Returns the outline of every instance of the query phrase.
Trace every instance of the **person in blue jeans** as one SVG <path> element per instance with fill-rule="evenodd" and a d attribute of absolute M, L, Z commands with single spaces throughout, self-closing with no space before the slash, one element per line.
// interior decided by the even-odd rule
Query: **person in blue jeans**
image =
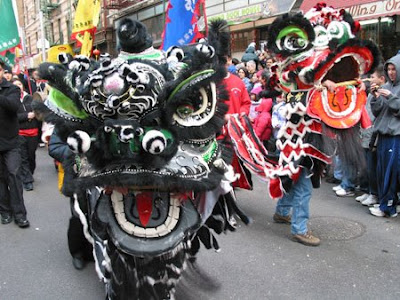
<path fill-rule="evenodd" d="M 320 243 L 320 239 L 312 235 L 311 231 L 308 229 L 309 211 L 309 204 L 311 197 L 313 188 L 309 173 L 306 169 L 302 169 L 298 180 L 294 184 L 288 193 L 283 196 L 277 203 L 276 210 L 273 218 L 275 222 L 280 223 L 291 224 L 291 231 L 293 240 L 308 246 L 318 246 Z M 291 210 L 292 212 L 290 217 Z"/>
<path fill-rule="evenodd" d="M 341 160 L 337 154 L 335 157 L 335 162 L 334 177 L 342 181 L 339 185 L 332 188 L 336 195 L 340 197 L 353 196 L 355 195 L 355 187 L 356 169 L 351 163 L 345 164 Z"/>

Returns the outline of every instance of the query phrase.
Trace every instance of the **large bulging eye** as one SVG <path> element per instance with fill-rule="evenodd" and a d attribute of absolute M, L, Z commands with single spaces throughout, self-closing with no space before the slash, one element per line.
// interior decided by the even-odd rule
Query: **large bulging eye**
<path fill-rule="evenodd" d="M 327 30 L 324 26 L 319 25 L 314 28 L 315 34 L 315 39 L 313 43 L 315 47 L 327 47 L 329 43 L 330 38 Z"/>
<path fill-rule="evenodd" d="M 177 108 L 176 112 L 179 116 L 180 118 L 185 119 L 186 119 L 193 114 L 194 110 L 194 107 L 192 105 L 188 104 L 183 104 L 185 105 L 181 105 Z"/>
<path fill-rule="evenodd" d="M 345 42 L 350 38 L 353 38 L 354 36 L 352 33 L 350 25 L 346 22 L 344 22 L 332 21 L 327 28 L 327 30 L 329 34 L 331 39 L 335 39 L 339 40 L 340 45 L 341 44 Z"/>
<path fill-rule="evenodd" d="M 309 44 L 309 40 L 307 34 L 301 28 L 294 25 L 290 25 L 281 30 L 276 40 L 276 46 L 279 48 L 277 49 L 291 52 L 295 52 L 300 51 L 306 48 Z"/>

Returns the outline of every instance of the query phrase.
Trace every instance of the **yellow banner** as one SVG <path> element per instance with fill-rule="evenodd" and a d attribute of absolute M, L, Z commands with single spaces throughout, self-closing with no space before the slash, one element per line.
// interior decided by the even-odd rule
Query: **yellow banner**
<path fill-rule="evenodd" d="M 58 45 L 51 47 L 48 51 L 48 56 L 47 61 L 50 62 L 55 63 L 59 63 L 58 56 L 61 53 L 65 53 L 70 54 L 74 57 L 74 53 L 72 48 L 71 45 L 67 44 L 63 44 L 65 45 Z"/>
<path fill-rule="evenodd" d="M 82 31 L 89 30 L 97 26 L 99 22 L 101 7 L 101 0 L 79 0 L 76 10 L 72 33 L 80 32 Z"/>

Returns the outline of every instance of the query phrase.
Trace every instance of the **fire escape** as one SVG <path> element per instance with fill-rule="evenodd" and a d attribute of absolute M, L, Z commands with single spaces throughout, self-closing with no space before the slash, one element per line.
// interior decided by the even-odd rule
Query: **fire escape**
<path fill-rule="evenodd" d="M 52 3 L 52 1 L 46 0 L 41 0 L 39 4 L 40 5 L 40 9 L 43 13 L 44 32 L 45 38 L 46 39 L 48 40 L 50 45 L 54 45 L 53 44 L 58 41 L 54 41 L 54 35 L 53 37 L 54 32 L 52 32 L 51 23 L 51 16 L 52 12 L 58 8 L 60 4 L 56 3 Z"/>
<path fill-rule="evenodd" d="M 119 9 L 124 8 L 137 3 L 138 2 L 140 2 L 140 0 L 104 0 L 104 7 L 108 9 Z"/>

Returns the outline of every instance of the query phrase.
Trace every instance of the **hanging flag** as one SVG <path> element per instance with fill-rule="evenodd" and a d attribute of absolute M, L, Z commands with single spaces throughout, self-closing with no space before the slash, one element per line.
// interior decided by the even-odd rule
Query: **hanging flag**
<path fill-rule="evenodd" d="M 7 65 L 12 66 L 14 66 L 15 62 L 15 53 L 9 50 L 6 50 L 0 54 L 0 59 L 4 61 Z"/>
<path fill-rule="evenodd" d="M 170 0 L 167 7 L 166 18 L 164 29 L 162 36 L 162 42 L 161 49 L 166 50 L 171 46 L 176 45 L 183 45 L 195 42 L 204 36 L 203 31 L 207 32 L 207 23 L 205 11 L 205 0 Z"/>
<path fill-rule="evenodd" d="M 15 62 L 15 48 L 20 42 L 19 34 L 12 3 L 12 0 L 0 0 L 0 19 L 2 20 L 2 24 L 0 27 L 0 58 L 8 64 L 13 66 Z"/>
<path fill-rule="evenodd" d="M 85 55 L 90 56 L 92 48 L 94 37 L 95 32 L 100 18 L 101 4 L 101 0 L 79 0 L 77 5 L 71 37 L 72 40 L 76 40 L 76 46 L 81 48 L 81 54 Z"/>

